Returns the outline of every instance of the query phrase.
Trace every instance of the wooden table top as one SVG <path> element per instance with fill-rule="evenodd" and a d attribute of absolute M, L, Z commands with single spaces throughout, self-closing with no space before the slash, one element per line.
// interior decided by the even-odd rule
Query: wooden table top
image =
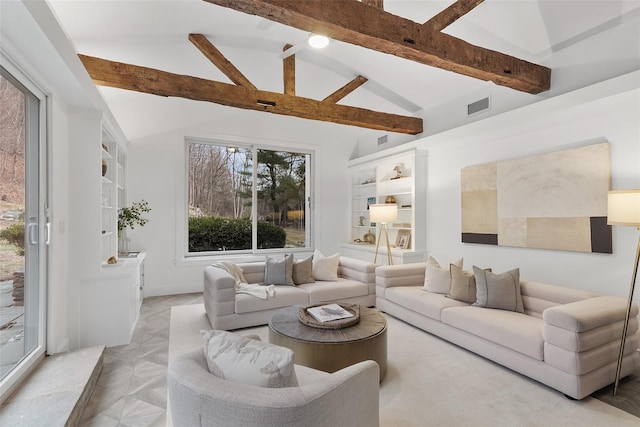
<path fill-rule="evenodd" d="M 340 343 L 353 342 L 370 338 L 382 332 L 386 329 L 386 321 L 383 316 L 379 314 L 377 310 L 360 306 L 360 322 L 352 326 L 339 329 L 321 329 L 305 325 L 299 321 L 299 308 L 302 306 L 290 306 L 282 309 L 274 313 L 269 322 L 269 327 L 273 330 L 283 335 L 303 341 L 323 343 Z"/>

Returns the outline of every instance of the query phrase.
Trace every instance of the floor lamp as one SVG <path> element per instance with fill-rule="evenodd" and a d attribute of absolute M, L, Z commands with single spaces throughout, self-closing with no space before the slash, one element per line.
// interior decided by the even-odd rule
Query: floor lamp
<path fill-rule="evenodd" d="M 374 264 L 376 263 L 380 244 L 381 236 L 384 230 L 386 241 L 388 260 L 388 266 L 393 264 L 388 234 L 387 223 L 396 220 L 398 215 L 398 211 L 397 204 L 393 203 L 388 203 L 386 204 L 374 204 L 370 205 L 370 221 L 375 223 L 380 222 L 381 226 L 379 230 L 376 246 Z"/>
<path fill-rule="evenodd" d="M 607 223 L 610 225 L 617 225 L 636 226 L 640 232 L 640 190 L 621 190 L 608 192 L 608 218 Z M 632 274 L 625 319 L 617 364 L 613 394 L 616 395 L 620 376 L 628 327 L 629 320 L 632 304 L 634 290 L 640 257 L 640 235 L 639 237 L 634 266 Z"/>

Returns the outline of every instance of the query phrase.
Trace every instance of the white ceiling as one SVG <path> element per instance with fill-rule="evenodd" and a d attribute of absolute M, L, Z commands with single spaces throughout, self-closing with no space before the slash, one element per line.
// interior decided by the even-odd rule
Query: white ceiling
<path fill-rule="evenodd" d="M 500 112 L 500 107 L 513 108 L 638 69 L 640 62 L 640 1 L 594 0 L 487 0 L 443 31 L 475 45 L 491 49 L 552 68 L 552 90 L 536 96 L 496 87 L 492 84 L 334 40 L 324 51 L 305 47 L 296 54 L 296 92 L 299 96 L 322 99 L 360 74 L 370 81 L 345 98 L 340 103 L 384 112 L 424 117 L 426 135 L 440 129 L 429 121 L 453 106 L 484 92 L 492 96 L 493 114 Z M 283 89 L 281 52 L 285 43 L 303 47 L 308 34 L 293 28 L 197 0 L 152 1 L 48 0 L 78 53 L 231 83 L 188 40 L 188 33 L 203 33 L 258 89 L 282 93 Z M 236 114 L 254 117 L 244 110 L 136 93 L 112 88 L 100 88 L 103 97 L 129 140 L 206 121 L 214 115 Z M 408 0 L 384 0 L 385 11 L 423 23 L 454 1 Z M 363 139 L 381 133 L 342 126 Z M 292 124 L 305 119 L 290 118 Z"/>

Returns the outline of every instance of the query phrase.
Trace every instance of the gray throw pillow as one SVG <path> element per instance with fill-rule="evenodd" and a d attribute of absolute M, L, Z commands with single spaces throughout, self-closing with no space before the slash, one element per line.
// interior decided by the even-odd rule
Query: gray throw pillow
<path fill-rule="evenodd" d="M 293 254 L 285 255 L 283 259 L 276 259 L 266 255 L 265 275 L 264 284 L 267 285 L 286 285 L 293 286 L 295 285 L 292 274 L 293 270 Z"/>
<path fill-rule="evenodd" d="M 314 279 L 312 273 L 312 266 L 313 256 L 308 256 L 310 257 L 300 260 L 294 260 L 293 267 L 293 275 L 292 273 L 294 283 L 297 285 L 314 282 Z"/>
<path fill-rule="evenodd" d="M 482 307 L 506 310 L 524 313 L 520 287 L 519 269 L 514 269 L 501 274 L 495 274 L 489 271 L 473 266 L 474 275 L 476 282 L 476 302 L 472 305 Z"/>

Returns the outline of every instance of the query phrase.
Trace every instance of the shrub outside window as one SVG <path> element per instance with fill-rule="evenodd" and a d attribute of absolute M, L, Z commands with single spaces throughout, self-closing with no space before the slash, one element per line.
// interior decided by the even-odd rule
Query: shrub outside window
<path fill-rule="evenodd" d="M 311 157 L 310 153 L 272 150 L 265 148 L 236 146 L 199 142 L 188 142 L 188 255 L 197 256 L 219 253 L 223 251 L 252 252 L 262 250 L 286 248 L 309 248 L 309 167 Z"/>

